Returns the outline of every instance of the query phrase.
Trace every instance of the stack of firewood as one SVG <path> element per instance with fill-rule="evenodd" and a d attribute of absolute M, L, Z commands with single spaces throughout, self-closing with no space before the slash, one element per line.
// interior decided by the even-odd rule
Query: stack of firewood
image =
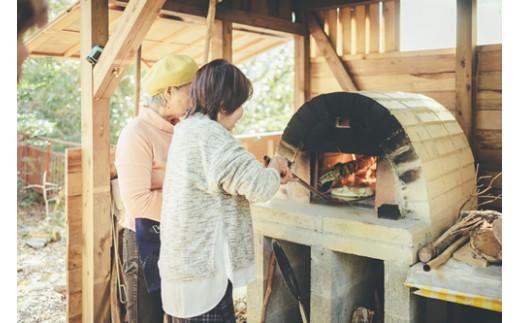
<path fill-rule="evenodd" d="M 502 259 L 502 216 L 501 212 L 490 210 L 480 210 L 461 210 L 456 223 L 447 230 L 438 238 L 435 241 L 420 249 L 418 255 L 419 259 L 424 265 L 423 269 L 427 271 L 437 268 L 449 260 L 452 256 L 456 259 L 472 265 L 486 266 L 490 263 L 501 263 Z M 479 209 L 484 205 L 501 198 L 501 195 L 497 196 L 492 196 L 488 193 L 492 187 L 493 183 L 501 174 L 501 173 L 492 178 L 486 186 L 482 185 L 477 186 L 477 191 L 470 198 L 479 198 L 480 202 L 478 205 Z M 486 179 L 482 176 L 479 181 Z"/>
<path fill-rule="evenodd" d="M 424 263 L 424 269 L 427 271 L 437 268 L 448 260 L 460 247 L 461 249 L 459 260 L 465 261 L 472 264 L 478 263 L 478 259 L 482 259 L 482 265 L 487 265 L 487 263 L 500 263 L 502 259 L 501 248 L 501 230 L 502 216 L 500 212 L 489 210 L 473 210 L 469 211 L 462 211 L 458 221 L 446 231 L 435 241 L 419 250 L 419 260 Z M 465 260 L 468 245 L 472 252 L 471 257 L 477 261 Z"/>

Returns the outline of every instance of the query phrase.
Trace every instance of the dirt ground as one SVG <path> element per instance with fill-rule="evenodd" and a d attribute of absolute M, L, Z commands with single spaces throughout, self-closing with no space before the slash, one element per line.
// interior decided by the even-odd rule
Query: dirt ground
<path fill-rule="evenodd" d="M 17 263 L 17 281 L 18 285 L 17 304 L 18 322 L 27 323 L 66 323 L 66 225 L 61 214 L 53 216 L 49 219 L 45 218 L 44 206 L 37 205 L 29 208 L 18 210 L 18 221 L 17 225 L 18 231 L 17 248 L 18 252 Z M 247 309 L 246 288 L 241 288 L 234 291 L 237 323 L 246 323 L 247 318 L 246 307 Z"/>
<path fill-rule="evenodd" d="M 17 226 L 18 230 L 17 248 L 18 252 L 17 263 L 17 272 L 18 292 L 17 296 L 18 314 L 18 322 L 66 322 L 65 318 L 66 306 L 65 300 L 66 282 L 66 271 L 65 256 L 66 244 L 65 225 L 53 220 L 46 220 L 43 206 L 35 206 L 28 209 L 19 209 Z"/>

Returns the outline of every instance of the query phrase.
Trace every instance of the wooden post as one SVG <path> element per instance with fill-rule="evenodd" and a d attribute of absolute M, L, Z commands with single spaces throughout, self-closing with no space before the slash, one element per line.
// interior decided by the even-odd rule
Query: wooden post
<path fill-rule="evenodd" d="M 377 3 L 368 5 L 369 11 L 370 30 L 369 53 L 379 53 L 380 33 L 380 21 L 379 17 L 380 9 L 379 3 Z"/>
<path fill-rule="evenodd" d="M 82 253 L 82 321 L 86 323 L 110 323 L 110 251 L 111 247 L 110 186 L 110 167 L 109 146 L 110 142 L 109 123 L 109 98 L 94 99 L 94 68 L 85 58 L 94 45 L 106 45 L 108 38 L 108 0 L 82 0 L 81 5 L 81 32 L 80 36 L 81 50 L 81 102 L 82 124 L 81 134 L 82 142 L 82 183 L 83 209 L 82 234 L 83 238 Z"/>
<path fill-rule="evenodd" d="M 71 149 L 67 149 L 65 155 L 65 213 L 68 225 L 67 236 L 67 276 L 66 315 L 66 321 L 69 323 L 77 323 L 82 322 L 82 250 L 83 243 L 82 230 L 82 177 L 81 154 L 81 149 L 75 148 Z"/>
<path fill-rule="evenodd" d="M 135 109 L 135 116 L 139 115 L 141 88 L 141 66 L 142 50 L 142 46 L 139 46 L 139 47 L 136 54 L 136 60 L 135 81 L 135 95 L 134 99 Z"/>
<path fill-rule="evenodd" d="M 475 70 L 476 22 L 476 0 L 457 0 L 457 36 L 456 59 L 456 117 L 460 125 L 464 131 L 469 141 L 472 142 L 472 124 L 473 104 L 475 100 L 474 90 L 475 86 Z"/>
<path fill-rule="evenodd" d="M 320 50 L 336 79 L 344 91 L 356 91 L 357 87 L 353 81 L 342 61 L 333 47 L 329 39 L 320 26 L 317 18 L 312 14 L 308 14 L 308 27 L 310 33 L 315 40 L 317 46 Z"/>
<path fill-rule="evenodd" d="M 359 5 L 355 7 L 356 39 L 356 54 L 365 54 L 366 52 L 366 9 L 365 5 Z"/>
<path fill-rule="evenodd" d="M 294 111 L 300 108 L 306 101 L 310 99 L 311 94 L 310 93 L 310 37 L 308 34 L 304 36 L 295 35 L 294 38 L 295 67 L 294 80 Z"/>
<path fill-rule="evenodd" d="M 215 21 L 214 24 L 211 41 L 211 53 L 210 58 L 211 60 L 219 58 L 223 58 L 229 62 L 232 62 L 232 23 L 228 21 Z"/>
<path fill-rule="evenodd" d="M 325 15 L 325 20 L 328 26 L 328 36 L 333 47 L 337 52 L 337 41 L 338 37 L 337 30 L 337 10 L 335 9 L 331 9 L 333 10 L 328 10 Z"/>
<path fill-rule="evenodd" d="M 383 1 L 384 36 L 385 35 L 384 39 L 385 45 L 384 44 L 385 52 L 398 51 L 400 50 L 400 0 L 395 0 L 391 1 Z"/>
<path fill-rule="evenodd" d="M 351 46 L 352 39 L 351 35 L 352 31 L 351 29 L 352 21 L 352 7 L 345 7 L 340 9 L 339 17 L 342 28 L 341 34 L 343 38 L 342 43 L 342 55 L 344 56 L 352 54 L 352 44 Z"/>

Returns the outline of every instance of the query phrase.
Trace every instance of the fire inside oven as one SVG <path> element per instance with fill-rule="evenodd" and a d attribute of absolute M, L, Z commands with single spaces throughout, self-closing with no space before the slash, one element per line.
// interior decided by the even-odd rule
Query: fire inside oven
<path fill-rule="evenodd" d="M 327 200 L 314 195 L 310 198 L 314 202 L 324 202 L 338 204 L 356 204 L 370 206 L 374 206 L 374 199 L 376 192 L 376 183 L 377 157 L 373 156 L 350 153 L 316 153 L 314 157 L 313 168 L 312 185 L 327 196 Z"/>

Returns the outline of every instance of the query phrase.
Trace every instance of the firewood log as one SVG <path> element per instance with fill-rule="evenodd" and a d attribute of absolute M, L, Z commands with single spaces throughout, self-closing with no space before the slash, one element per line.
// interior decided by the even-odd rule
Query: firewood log
<path fill-rule="evenodd" d="M 353 313 L 351 323 L 372 323 L 373 321 L 374 314 L 375 314 L 373 310 L 368 309 L 364 307 L 358 307 Z"/>
<path fill-rule="evenodd" d="M 436 269 L 447 261 L 449 260 L 453 253 L 466 243 L 469 237 L 465 235 L 461 237 L 455 242 L 443 251 L 439 256 L 425 264 L 422 268 L 426 271 L 430 271 L 432 269 Z"/>
<path fill-rule="evenodd" d="M 424 247 L 419 250 L 419 258 L 421 262 L 426 263 L 440 254 L 460 237 L 460 233 L 455 235 L 440 236 L 442 239 L 436 241 Z"/>
<path fill-rule="evenodd" d="M 484 222 L 480 227 L 470 233 L 470 245 L 473 251 L 478 255 L 482 257 L 488 261 L 493 263 L 497 263 L 502 261 L 502 247 L 500 242 L 497 238 L 494 231 L 494 225 L 487 222 Z M 501 225 L 501 220 L 497 225 L 497 226 Z"/>
<path fill-rule="evenodd" d="M 493 222 L 493 232 L 495 236 L 495 237 L 502 245 L 502 218 L 500 217 Z"/>
<path fill-rule="evenodd" d="M 475 228 L 479 226 L 484 221 L 494 221 L 499 216 L 501 216 L 499 212 L 493 211 L 481 211 L 474 210 L 470 211 L 462 211 L 460 216 L 456 223 L 448 229 L 438 238 L 434 242 L 427 245 L 419 250 L 418 255 L 420 262 L 426 263 L 440 254 L 461 237 L 468 234 Z"/>

